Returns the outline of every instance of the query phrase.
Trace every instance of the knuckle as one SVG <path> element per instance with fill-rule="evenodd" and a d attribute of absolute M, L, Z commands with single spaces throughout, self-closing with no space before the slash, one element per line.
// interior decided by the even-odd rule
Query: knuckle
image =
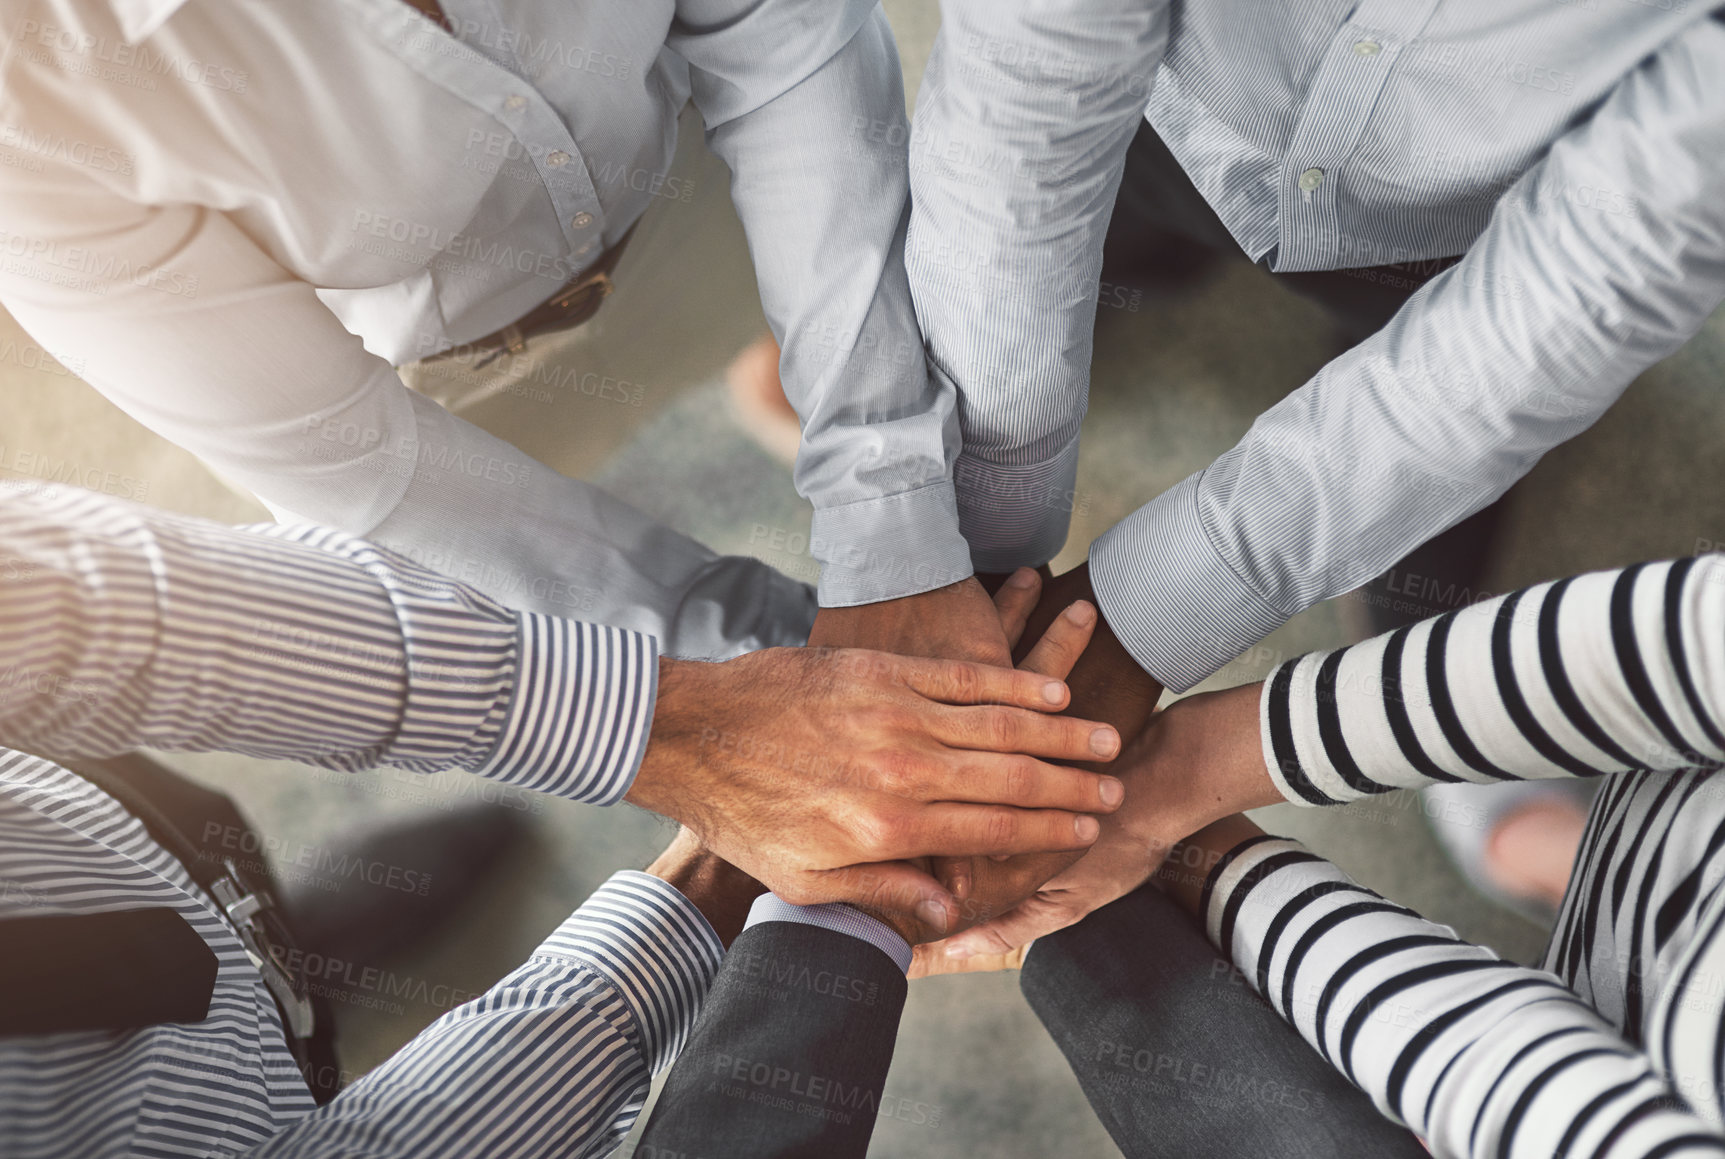
<path fill-rule="evenodd" d="M 1020 824 L 1017 815 L 1011 809 L 995 809 L 990 812 L 984 823 L 983 836 L 991 848 L 998 848 L 1010 845 L 1019 834 Z"/>
<path fill-rule="evenodd" d="M 1004 750 L 1019 743 L 1020 733 L 1018 718 L 1012 711 L 1004 708 L 992 708 L 987 710 L 984 725 L 989 742 Z"/>
<path fill-rule="evenodd" d="M 1028 801 L 1036 790 L 1040 769 L 1036 761 L 1027 757 L 1013 758 L 1007 765 L 1004 773 L 1002 786 L 1004 799 L 1017 803 Z"/>

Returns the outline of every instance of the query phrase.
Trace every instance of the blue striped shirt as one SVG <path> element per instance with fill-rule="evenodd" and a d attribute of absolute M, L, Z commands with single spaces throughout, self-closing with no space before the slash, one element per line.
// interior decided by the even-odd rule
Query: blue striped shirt
<path fill-rule="evenodd" d="M 1107 621 L 1142 665 L 1167 686 L 1183 691 L 1306 606 L 1363 584 L 1413 547 L 1496 498 L 1551 448 L 1588 427 L 1642 370 L 1681 346 L 1725 297 L 1725 27 L 1700 0 L 1389 0 L 1169 5 L 1148 0 L 947 0 L 913 125 L 907 269 L 935 371 L 958 388 L 963 451 L 955 467 L 961 526 L 979 570 L 1003 571 L 1052 559 L 1067 535 L 1088 385 L 1102 246 L 1129 141 L 1146 115 L 1247 255 L 1278 271 L 1334 270 L 1465 254 L 1462 262 L 1431 280 L 1389 324 L 1262 415 L 1236 447 L 1121 522 L 1091 548 L 1092 578 Z"/>
<path fill-rule="evenodd" d="M 0 678 L 0 733 L 11 743 L 71 758 L 103 756 L 139 746 L 236 751 L 348 770 L 382 763 L 426 772 L 457 765 L 512 784 L 596 803 L 617 801 L 628 788 L 647 738 L 657 669 L 650 637 L 515 612 L 349 536 L 314 528 L 225 529 L 65 488 L 7 485 L 0 492 L 0 634 L 8 643 Z M 133 817 L 93 785 L 40 758 L 0 748 L 0 918 L 165 907 L 178 911 L 215 951 L 219 967 L 208 1018 L 196 1024 L 0 1039 L 0 1154 L 10 1157 L 191 1156 L 590 1156 L 612 1150 L 641 1110 L 651 1073 L 676 1054 L 723 952 L 704 916 L 668 883 L 638 872 L 615 874 L 519 968 L 482 996 L 452 1011 L 327 1106 L 314 1109 L 266 987 L 221 910 Z"/>

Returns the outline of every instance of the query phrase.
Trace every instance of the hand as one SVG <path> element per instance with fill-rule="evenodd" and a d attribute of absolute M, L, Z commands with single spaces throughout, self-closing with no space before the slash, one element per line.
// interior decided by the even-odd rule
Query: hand
<path fill-rule="evenodd" d="M 741 932 L 754 899 L 766 891 L 759 882 L 703 847 L 694 832 L 681 826 L 671 845 L 644 871 L 671 884 L 702 912 L 727 950 Z"/>
<path fill-rule="evenodd" d="M 1163 862 L 1171 846 L 1222 817 L 1283 800 L 1264 763 L 1258 713 L 1262 683 L 1185 698 L 1166 708 L 1111 767 L 1127 786 L 1127 804 L 1103 822 L 1103 835 L 1089 850 L 1017 907 L 938 946 L 920 947 L 912 976 L 982 968 L 1003 955 L 1020 952 L 1034 939 L 1061 929 L 1142 885 Z"/>
<path fill-rule="evenodd" d="M 1162 691 L 1160 684 L 1139 666 L 1107 626 L 1105 617 L 1098 616 L 1094 637 L 1066 678 L 1073 697 L 1072 713 L 1113 724 L 1128 741 L 1139 734 L 1151 718 Z M 1083 851 L 1024 856 L 1007 861 L 943 858 L 936 862 L 936 873 L 965 903 L 964 925 L 986 922 L 1011 909 L 1077 860 Z M 1044 582 L 1040 599 L 1023 630 L 1024 639 L 1039 640 L 1055 617 L 1078 601 L 1097 607 L 1087 563 Z M 1102 771 L 1106 764 L 1092 762 L 1088 767 Z"/>
<path fill-rule="evenodd" d="M 957 918 L 957 900 L 926 870 L 907 861 L 936 851 L 966 855 L 1085 849 L 1100 832 L 1095 815 L 1117 808 L 1124 791 L 1114 778 L 1049 763 L 1116 753 L 1120 740 L 1114 728 L 1052 714 L 1069 700 L 1064 684 L 1034 674 L 967 663 L 908 658 L 856 649 L 768 649 L 718 664 L 664 660 L 651 738 L 629 801 L 687 824 L 707 847 L 792 903 L 853 902 L 874 911 L 914 912 L 938 936 Z"/>
<path fill-rule="evenodd" d="M 913 596 L 854 607 L 820 608 L 809 639 L 810 646 L 857 647 L 910 656 L 962 660 L 1011 668 L 1011 648 L 1001 628 L 999 616 L 989 594 L 974 576 L 958 583 Z"/>

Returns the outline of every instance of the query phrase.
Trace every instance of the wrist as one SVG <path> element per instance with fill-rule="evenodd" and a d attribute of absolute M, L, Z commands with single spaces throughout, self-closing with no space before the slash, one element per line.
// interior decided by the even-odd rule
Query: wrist
<path fill-rule="evenodd" d="M 634 781 L 624 799 L 631 804 L 688 825 L 694 819 L 684 813 L 696 803 L 684 782 L 691 757 L 703 744 L 703 705 L 710 709 L 709 683 L 720 668 L 717 663 L 677 660 L 660 655 L 657 694 L 647 747 Z"/>
<path fill-rule="evenodd" d="M 1211 823 L 1179 843 L 1157 872 L 1154 879 L 1163 891 L 1189 912 L 1203 920 L 1203 915 L 1198 912 L 1209 876 L 1226 856 L 1244 841 L 1264 834 L 1262 830 L 1246 816 L 1235 814 Z"/>
<path fill-rule="evenodd" d="M 693 833 L 682 828 L 672 843 L 644 872 L 665 881 L 687 898 L 705 917 L 724 946 L 728 948 L 741 931 L 754 899 L 765 892 L 765 887 L 748 875 L 701 846 Z"/>

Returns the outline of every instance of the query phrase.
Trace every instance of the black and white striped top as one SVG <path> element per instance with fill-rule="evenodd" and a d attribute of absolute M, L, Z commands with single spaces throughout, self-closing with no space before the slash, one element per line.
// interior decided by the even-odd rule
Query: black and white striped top
<path fill-rule="evenodd" d="M 1541 969 L 1517 967 L 1367 890 L 1294 842 L 1265 836 L 1241 844 L 1209 874 L 1203 911 L 1210 936 L 1315 1048 L 1443 1156 L 1535 1157 L 1725 1155 L 1725 783 L 1715 771 L 1725 753 L 1725 556 L 1712 555 L 1545 583 L 1342 650 L 1292 660 L 1267 679 L 1261 704 L 1265 758 L 1284 794 L 1295 804 L 1337 803 L 1397 787 L 1574 776 L 1609 776 L 1594 806 L 1570 887 Z"/>
<path fill-rule="evenodd" d="M 316 529 L 230 529 L 156 513 L 77 490 L 6 487 L 0 500 L 0 742 L 71 756 L 101 756 L 140 745 L 244 752 L 346 769 L 386 763 L 423 771 L 462 766 L 506 782 L 604 804 L 626 792 L 647 736 L 656 671 L 652 640 L 628 632 L 516 613 L 350 537 Z M 716 970 L 722 947 L 699 911 L 665 881 L 632 871 L 613 876 L 518 969 L 478 999 L 452 1010 L 382 1066 L 317 1110 L 288 1049 L 272 998 L 221 911 L 129 813 L 92 785 L 43 759 L 0 748 L 0 934 L 7 917 L 165 907 L 179 911 L 215 951 L 219 968 L 209 1016 L 198 1024 L 0 1039 L 0 1154 L 10 1159 L 203 1156 L 591 1156 L 612 1150 L 641 1109 L 651 1072 L 674 1056 Z"/>

